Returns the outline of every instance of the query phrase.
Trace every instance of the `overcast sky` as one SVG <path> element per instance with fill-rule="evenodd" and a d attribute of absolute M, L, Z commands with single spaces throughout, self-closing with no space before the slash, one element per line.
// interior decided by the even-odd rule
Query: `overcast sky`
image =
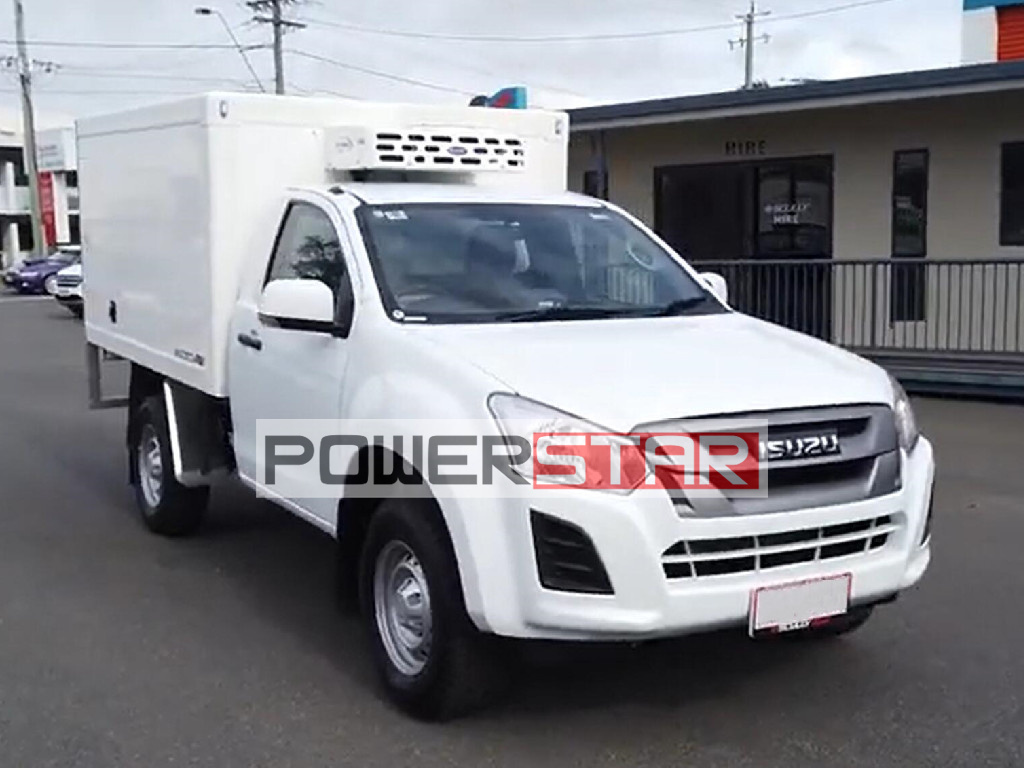
<path fill-rule="evenodd" d="M 733 89 L 742 83 L 743 53 L 728 46 L 742 31 L 735 14 L 744 11 L 747 0 L 395 0 L 384 3 L 349 0 L 299 0 L 288 13 L 308 26 L 287 36 L 287 54 L 286 77 L 291 92 L 332 92 L 367 99 L 466 102 L 471 94 L 489 92 L 509 83 L 529 86 L 532 101 L 547 106 L 564 106 Z M 867 0 L 873 4 L 798 18 L 784 17 L 853 4 L 856 0 L 762 0 L 762 7 L 773 12 L 758 28 L 772 39 L 756 46 L 756 76 L 773 84 L 801 78 L 830 79 L 958 64 L 961 0 Z M 36 75 L 37 104 L 42 115 L 80 116 L 203 90 L 255 87 L 243 61 L 234 50 L 184 49 L 174 50 L 62 47 L 33 44 L 31 57 L 60 64 L 58 71 Z M 25 0 L 29 41 L 196 44 L 231 43 L 216 17 L 195 16 L 191 0 Z M 249 22 L 251 14 L 240 0 L 221 0 L 216 4 L 246 46 L 268 42 L 270 28 Z M 0 111 L 10 112 L 18 107 L 15 77 L 9 72 L 0 85 Z M 249 53 L 263 81 L 272 88 L 272 60 L 268 49 Z M 11 2 L 0 2 L 0 39 L 15 37 Z M 691 30 L 680 34 L 613 39 L 564 39 L 598 35 L 624 35 L 664 30 Z M 447 39 L 431 35 L 502 38 L 563 38 L 545 41 Z M 400 78 L 395 79 L 351 69 L 349 65 Z M 0 55 L 14 54 L 14 46 L 3 42 Z M 424 38 L 379 32 L 423 33 Z M 338 64 L 315 60 L 307 54 L 335 60 Z"/>

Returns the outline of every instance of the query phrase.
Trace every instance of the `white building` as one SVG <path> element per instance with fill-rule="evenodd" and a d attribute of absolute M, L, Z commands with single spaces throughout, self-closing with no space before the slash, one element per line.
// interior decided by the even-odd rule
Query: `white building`
<path fill-rule="evenodd" d="M 38 131 L 37 148 L 44 200 L 44 225 L 49 247 L 80 243 L 78 215 L 77 162 L 73 128 L 48 127 Z M 25 168 L 20 114 L 13 110 L 0 115 L 0 240 L 0 266 L 6 267 L 22 259 L 32 251 L 33 243 L 29 186 Z M 54 125 L 55 121 L 43 119 L 43 125 Z"/>

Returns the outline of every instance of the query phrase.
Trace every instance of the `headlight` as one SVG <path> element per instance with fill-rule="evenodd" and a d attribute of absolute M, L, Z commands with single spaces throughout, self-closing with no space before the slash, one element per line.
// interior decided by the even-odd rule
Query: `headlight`
<path fill-rule="evenodd" d="M 920 433 L 912 406 L 907 395 L 902 387 L 896 379 L 890 376 L 894 394 L 894 408 L 896 428 L 900 446 L 907 452 L 912 451 L 920 437 Z"/>
<path fill-rule="evenodd" d="M 636 444 L 620 434 L 541 403 L 511 394 L 495 393 L 488 400 L 488 406 L 513 454 L 517 445 L 530 445 L 530 460 L 513 465 L 516 472 L 536 484 L 575 486 L 619 494 L 628 494 L 647 478 L 647 464 L 638 450 L 627 450 Z M 545 471 L 539 472 L 533 451 L 538 454 Z M 561 445 L 572 444 L 570 451 L 555 453 Z M 551 467 L 565 467 L 565 472 L 553 473 Z M 588 461 L 591 455 L 604 457 L 601 461 Z M 555 435 L 560 436 L 553 441 L 545 438 Z M 575 435 L 579 435 L 579 443 L 575 445 Z"/>

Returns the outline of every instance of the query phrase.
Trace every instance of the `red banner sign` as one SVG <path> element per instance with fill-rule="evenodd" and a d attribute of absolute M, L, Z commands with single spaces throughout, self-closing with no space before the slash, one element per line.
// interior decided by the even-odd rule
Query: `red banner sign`
<path fill-rule="evenodd" d="M 47 247 L 55 245 L 57 240 L 56 231 L 56 219 L 53 177 L 51 173 L 47 172 L 39 174 L 39 189 L 41 208 L 41 213 L 45 243 Z"/>

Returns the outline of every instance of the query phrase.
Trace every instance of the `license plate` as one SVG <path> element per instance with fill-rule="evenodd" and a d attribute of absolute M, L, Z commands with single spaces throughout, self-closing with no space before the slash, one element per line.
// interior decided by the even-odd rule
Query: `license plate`
<path fill-rule="evenodd" d="M 848 609 L 853 575 L 848 573 L 835 576 L 807 580 L 761 588 L 752 593 L 749 623 L 750 635 L 766 631 L 783 632 L 801 629 L 815 621 L 846 613 Z"/>

